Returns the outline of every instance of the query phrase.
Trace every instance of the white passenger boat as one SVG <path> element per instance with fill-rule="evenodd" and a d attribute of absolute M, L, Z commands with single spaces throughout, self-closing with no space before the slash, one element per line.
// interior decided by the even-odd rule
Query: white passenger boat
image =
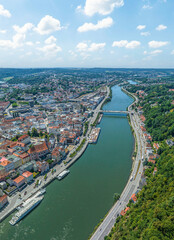
<path fill-rule="evenodd" d="M 67 170 L 65 170 L 58 175 L 57 179 L 60 180 L 62 179 L 70 173 L 70 171 L 66 169 Z"/>
<path fill-rule="evenodd" d="M 28 202 L 25 206 L 21 207 L 21 208 L 12 218 L 9 222 L 11 225 L 14 225 L 22 219 L 29 213 L 43 200 L 44 196 L 40 196 L 40 197 L 33 198 L 32 200 Z"/>

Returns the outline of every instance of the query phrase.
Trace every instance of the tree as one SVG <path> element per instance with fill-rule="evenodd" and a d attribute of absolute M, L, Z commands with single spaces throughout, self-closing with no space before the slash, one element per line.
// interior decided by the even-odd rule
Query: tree
<path fill-rule="evenodd" d="M 120 194 L 116 193 L 115 192 L 113 197 L 114 199 L 114 203 L 119 200 L 120 196 Z"/>
<path fill-rule="evenodd" d="M 16 108 L 18 105 L 15 101 L 12 105 L 13 108 Z"/>
<path fill-rule="evenodd" d="M 44 179 L 45 181 L 47 178 L 47 174 L 45 174 Z"/>
<path fill-rule="evenodd" d="M 39 137 L 39 134 L 36 128 L 32 128 L 31 136 L 34 137 Z"/>
<path fill-rule="evenodd" d="M 39 133 L 40 138 L 41 137 L 43 137 L 43 132 L 41 130 Z"/>

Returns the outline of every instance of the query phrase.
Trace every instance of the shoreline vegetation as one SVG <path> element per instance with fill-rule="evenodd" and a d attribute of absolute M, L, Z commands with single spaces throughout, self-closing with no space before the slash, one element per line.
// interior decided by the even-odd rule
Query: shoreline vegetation
<path fill-rule="evenodd" d="M 84 145 L 86 141 L 86 137 L 85 139 L 84 137 L 81 143 L 77 148 L 71 155 L 70 153 L 70 158 L 72 158 L 81 150 Z"/>

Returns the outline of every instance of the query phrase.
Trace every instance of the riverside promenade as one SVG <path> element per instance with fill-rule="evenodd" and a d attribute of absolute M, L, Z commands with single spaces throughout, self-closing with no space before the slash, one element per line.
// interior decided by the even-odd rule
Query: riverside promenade
<path fill-rule="evenodd" d="M 138 190 L 140 181 L 141 179 L 141 174 L 143 170 L 142 157 L 145 153 L 145 149 L 144 140 L 142 139 L 141 132 L 139 124 L 139 118 L 136 112 L 132 110 L 132 106 L 133 104 L 138 102 L 138 98 L 127 91 L 122 89 L 125 93 L 133 97 L 135 100 L 128 108 L 128 112 L 134 113 L 129 115 L 130 117 L 130 124 L 132 127 L 134 131 L 134 135 L 137 143 L 137 153 L 134 163 L 133 161 L 132 171 L 131 175 L 120 197 L 120 198 L 113 206 L 107 214 L 103 221 L 96 230 L 91 237 L 90 240 L 104 240 L 104 237 L 108 235 L 110 232 L 115 223 L 117 217 L 120 215 L 121 211 L 125 209 L 129 201 L 131 196 Z M 131 179 L 131 176 L 133 176 L 133 179 Z"/>
<path fill-rule="evenodd" d="M 8 197 L 9 204 L 0 212 L 0 222 L 1 222 L 12 213 L 15 211 L 16 207 L 20 205 L 24 201 L 32 196 L 42 188 L 46 187 L 49 184 L 56 179 L 59 173 L 68 168 L 73 164 L 79 159 L 86 149 L 88 145 L 88 136 L 91 131 L 92 128 L 91 123 L 92 125 L 95 121 L 102 106 L 105 101 L 109 96 L 109 87 L 107 87 L 107 93 L 105 97 L 102 102 L 98 105 L 94 111 L 93 115 L 94 116 L 89 119 L 89 126 L 88 130 L 86 134 L 86 141 L 85 143 L 79 152 L 72 158 L 70 156 L 70 152 L 68 155 L 66 159 L 65 160 L 66 164 L 62 163 L 57 165 L 53 168 L 54 172 L 50 171 L 47 173 L 47 177 L 45 180 L 43 175 L 38 177 L 37 179 L 41 181 L 41 184 L 39 186 L 35 187 L 35 182 L 29 185 L 23 190 L 19 193 L 18 191 L 14 196 Z M 81 143 L 83 139 L 83 137 L 81 137 L 79 144 L 78 143 L 77 148 Z M 28 194 L 24 195 L 24 193 L 26 190 Z M 20 199 L 19 195 L 20 193 L 21 197 Z"/>

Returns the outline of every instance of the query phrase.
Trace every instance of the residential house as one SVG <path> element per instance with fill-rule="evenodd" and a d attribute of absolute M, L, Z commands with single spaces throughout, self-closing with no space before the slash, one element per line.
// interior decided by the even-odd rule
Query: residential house
<path fill-rule="evenodd" d="M 30 159 L 33 160 L 38 160 L 42 157 L 46 156 L 49 152 L 49 150 L 47 146 L 46 142 L 44 142 L 41 144 L 32 146 L 28 151 L 29 155 L 30 155 Z"/>
<path fill-rule="evenodd" d="M 41 163 L 41 161 L 37 161 L 36 163 L 38 168 L 38 170 L 42 175 L 45 171 L 46 173 L 49 169 L 49 165 L 46 161 L 42 161 Z"/>
<path fill-rule="evenodd" d="M 24 164 L 30 161 L 30 155 L 28 153 L 24 152 L 23 153 L 19 155 L 19 157 L 22 161 L 22 164 Z"/>
<path fill-rule="evenodd" d="M 14 166 L 15 170 L 16 169 L 22 165 L 22 161 L 21 158 L 18 157 L 14 155 L 10 155 L 6 158 L 10 161 L 13 162 Z"/>
<path fill-rule="evenodd" d="M 18 169 L 19 174 L 20 173 L 21 174 L 26 171 L 29 171 L 34 170 L 35 172 L 34 167 L 34 163 L 32 162 L 28 162 L 24 164 Z"/>
<path fill-rule="evenodd" d="M 7 185 L 5 181 L 4 181 L 0 183 L 0 187 L 3 191 L 4 190 L 7 188 Z"/>
<path fill-rule="evenodd" d="M 135 194 L 133 194 L 130 199 L 131 200 L 135 203 L 137 200 L 137 198 Z"/>
<path fill-rule="evenodd" d="M 63 155 L 60 147 L 59 146 L 55 148 L 54 149 L 52 152 L 52 159 L 57 162 L 58 162 L 62 159 Z"/>
<path fill-rule="evenodd" d="M 4 157 L 0 160 L 0 165 L 4 167 L 6 172 L 8 173 L 10 171 L 14 169 L 14 166 L 13 162 L 9 161 Z"/>
<path fill-rule="evenodd" d="M 158 143 L 154 143 L 153 146 L 157 151 L 159 148 L 159 144 Z"/>
<path fill-rule="evenodd" d="M 1 181 L 5 180 L 6 176 L 8 176 L 8 174 L 5 169 L 5 167 L 0 165 L 0 181 Z"/>
<path fill-rule="evenodd" d="M 126 212 L 131 208 L 127 207 L 123 210 L 122 210 L 120 214 L 123 216 L 127 213 Z"/>
<path fill-rule="evenodd" d="M 27 171 L 22 174 L 22 175 L 25 179 L 26 183 L 28 183 L 32 181 L 33 179 L 33 174 L 31 172 Z"/>
<path fill-rule="evenodd" d="M 157 167 L 155 167 L 153 173 L 154 176 L 157 172 Z"/>
<path fill-rule="evenodd" d="M 13 180 L 14 185 L 19 188 L 25 183 L 25 179 L 24 176 L 20 175 L 20 176 Z"/>
<path fill-rule="evenodd" d="M 4 195 L 0 197 L 0 209 L 2 209 L 8 202 L 7 196 L 5 193 Z"/>
<path fill-rule="evenodd" d="M 30 139 L 29 135 L 25 134 L 26 135 L 22 135 L 22 136 L 18 138 L 18 142 L 20 143 L 29 144 L 30 143 Z"/>

